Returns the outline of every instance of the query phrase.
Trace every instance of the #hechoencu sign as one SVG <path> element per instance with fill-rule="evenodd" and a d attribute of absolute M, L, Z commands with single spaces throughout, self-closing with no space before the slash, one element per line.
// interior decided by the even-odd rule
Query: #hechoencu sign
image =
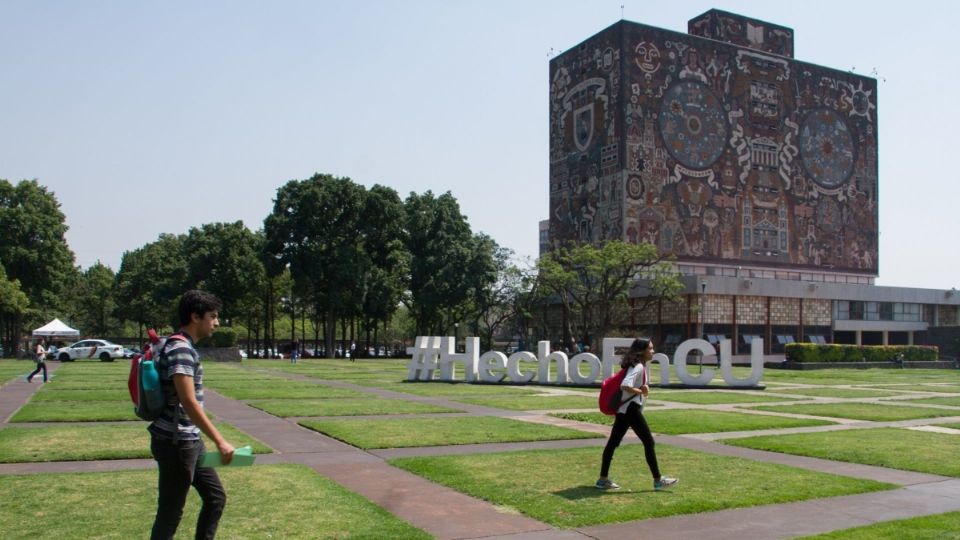
<path fill-rule="evenodd" d="M 508 356 L 496 350 L 479 354 L 479 337 L 465 338 L 465 353 L 455 353 L 455 338 L 443 336 L 417 336 L 414 347 L 406 349 L 412 356 L 408 364 L 408 381 L 433 380 L 439 370 L 439 380 L 514 384 L 535 381 L 540 384 L 591 385 L 611 375 L 619 364 L 622 356 L 615 353 L 616 348 L 628 348 L 634 338 L 605 338 L 602 347 L 602 360 L 592 353 L 586 352 L 569 357 L 563 351 L 550 351 L 550 341 L 539 341 L 536 356 L 532 352 L 520 351 Z M 716 369 L 703 366 L 701 373 L 694 375 L 688 370 L 687 357 L 692 351 L 699 351 L 704 357 L 717 356 L 717 351 L 713 345 L 703 339 L 691 339 L 679 344 L 672 360 L 664 353 L 656 353 L 651 361 L 660 364 L 661 385 L 669 385 L 671 367 L 681 383 L 688 386 L 705 386 L 714 378 Z M 763 372 L 763 339 L 754 339 L 751 344 L 750 376 L 744 379 L 734 377 L 732 367 L 732 345 L 730 340 L 720 341 L 719 364 L 722 378 L 730 387 L 754 387 L 760 382 Z"/>

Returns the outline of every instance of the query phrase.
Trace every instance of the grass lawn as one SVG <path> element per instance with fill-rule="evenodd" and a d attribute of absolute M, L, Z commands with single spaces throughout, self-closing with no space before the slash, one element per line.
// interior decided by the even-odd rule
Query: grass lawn
<path fill-rule="evenodd" d="M 349 389 L 334 388 L 316 384 L 284 381 L 257 381 L 253 382 L 233 383 L 214 383 L 204 386 L 229 397 L 242 400 L 255 399 L 297 399 L 355 397 L 359 394 Z"/>
<path fill-rule="evenodd" d="M 814 404 L 782 405 L 778 406 L 759 406 L 754 408 L 760 410 L 797 414 L 884 422 L 925 418 L 932 418 L 957 415 L 957 411 L 872 403 L 852 403 Z"/>
<path fill-rule="evenodd" d="M 948 513 L 891 521 L 833 532 L 821 535 L 804 537 L 799 540 L 874 540 L 880 538 L 911 540 L 955 540 L 960 539 L 960 511 Z"/>
<path fill-rule="evenodd" d="M 953 393 L 960 393 L 960 385 L 954 384 L 904 384 L 900 385 L 879 385 L 875 388 L 880 388 L 903 391 L 922 392 Z"/>
<path fill-rule="evenodd" d="M 482 396 L 520 395 L 528 395 L 538 393 L 538 386 L 478 384 L 438 382 L 407 382 L 399 380 L 382 380 L 367 380 L 349 381 L 362 386 L 370 386 L 398 392 L 424 396 L 465 397 Z"/>
<path fill-rule="evenodd" d="M 597 396 L 557 395 L 512 395 L 508 396 L 453 398 L 459 402 L 512 410 L 548 410 L 571 409 L 596 409 L 598 405 Z"/>
<path fill-rule="evenodd" d="M 960 430 L 960 423 L 946 423 L 944 424 L 936 424 L 934 425 Z"/>
<path fill-rule="evenodd" d="M 657 492 L 652 489 L 652 479 L 645 464 L 642 445 L 627 445 L 618 450 L 611 469 L 611 477 L 624 487 L 617 491 L 599 491 L 594 486 L 600 464 L 601 448 L 592 448 L 392 459 L 390 463 L 457 490 L 521 512 L 526 515 L 558 527 L 574 527 L 788 502 L 890 489 L 891 485 L 791 468 L 785 466 L 701 453 L 666 445 L 657 445 L 658 460 L 664 473 L 679 476 L 681 482 L 669 491 Z M 537 481 L 516 481 L 535 477 Z"/>
<path fill-rule="evenodd" d="M 827 425 L 833 422 L 811 419 L 802 419 L 732 412 L 688 409 L 686 410 L 667 410 L 645 411 L 644 415 L 651 429 L 655 433 L 674 435 L 696 433 L 712 433 L 738 431 L 746 431 Z M 604 425 L 612 425 L 613 417 L 597 412 L 588 413 L 556 413 L 551 416 Z"/>
<path fill-rule="evenodd" d="M 63 389 L 55 387 L 51 384 L 43 387 L 43 389 L 35 393 L 31 399 L 32 403 L 42 402 L 63 401 L 120 401 L 128 403 L 132 406 L 129 390 L 126 388 L 105 387 L 97 389 Z"/>
<path fill-rule="evenodd" d="M 861 398 L 884 397 L 900 395 L 899 393 L 880 390 L 864 389 L 836 388 L 825 387 L 821 388 L 779 388 L 767 390 L 777 394 L 783 394 L 807 396 L 818 397 L 841 398 Z"/>
<path fill-rule="evenodd" d="M 960 461 L 956 458 L 960 449 L 960 438 L 953 435 L 892 428 L 878 428 L 802 434 L 753 437 L 720 441 L 725 444 L 783 453 L 799 455 L 941 475 L 960 477 Z"/>
<path fill-rule="evenodd" d="M 458 417 L 453 418 L 364 419 L 304 420 L 301 425 L 363 449 L 415 447 L 486 443 L 598 438 L 603 436 L 555 426 L 538 424 L 497 417 Z"/>
<path fill-rule="evenodd" d="M 653 400 L 677 402 L 696 404 L 724 404 L 757 403 L 790 401 L 796 399 L 787 396 L 775 395 L 761 395 L 731 390 L 715 391 L 686 390 L 678 391 L 659 391 L 655 389 L 650 392 L 648 399 Z"/>
<path fill-rule="evenodd" d="M 315 416 L 344 416 L 398 414 L 425 413 L 439 413 L 462 412 L 458 410 L 425 403 L 409 401 L 386 399 L 372 396 L 367 398 L 311 399 L 287 399 L 250 401 L 249 405 L 274 415 L 282 417 Z"/>
<path fill-rule="evenodd" d="M 64 401 L 30 402 L 23 406 L 12 418 L 9 422 L 68 422 L 91 421 L 139 421 L 133 410 L 133 403 L 128 401 Z"/>
<path fill-rule="evenodd" d="M 11 360 L 5 359 L 0 361 L 0 384 L 4 384 L 22 376 L 24 377 L 35 369 L 36 365 L 33 361 L 17 360 Z M 42 372 L 40 375 L 42 381 Z"/>
<path fill-rule="evenodd" d="M 764 369 L 764 381 L 778 381 L 794 383 L 828 385 L 866 384 L 887 385 L 898 383 L 960 383 L 960 373 L 956 370 L 934 369 L 887 369 L 872 368 L 868 369 L 830 369 L 801 371 L 791 370 Z"/>
<path fill-rule="evenodd" d="M 228 495 L 228 503 L 217 534 L 222 538 L 366 538 L 429 539 L 429 535 L 400 520 L 369 501 L 300 465 L 268 465 L 233 469 L 225 468 L 219 471 Z M 152 524 L 156 501 L 156 471 L 125 471 L 121 472 L 0 476 L 0 492 L 18 495 L 6 498 L 0 509 L 0 527 L 6 539 L 54 538 L 58 540 L 146 538 Z M 192 538 L 199 508 L 199 497 L 191 490 L 177 538 Z"/>
<path fill-rule="evenodd" d="M 907 403 L 944 405 L 949 406 L 960 407 L 960 396 L 944 396 L 942 397 L 935 397 L 915 399 L 910 399 Z M 954 415 L 960 416 L 960 410 L 956 410 Z"/>
<path fill-rule="evenodd" d="M 57 461 L 72 461 L 150 458 L 150 436 L 146 428 L 146 422 L 141 424 L 68 426 L 64 425 L 44 427 L 10 427 L 0 430 L 0 462 L 5 463 Z M 256 453 L 270 453 L 272 449 L 229 424 L 215 423 L 218 429 L 228 441 L 236 447 L 251 445 Z M 215 446 L 204 436 L 205 443 L 208 450 L 215 450 Z"/>

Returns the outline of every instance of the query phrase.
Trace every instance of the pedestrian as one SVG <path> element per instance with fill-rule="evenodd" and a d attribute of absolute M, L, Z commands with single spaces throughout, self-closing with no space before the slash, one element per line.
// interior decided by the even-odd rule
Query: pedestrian
<path fill-rule="evenodd" d="M 296 364 L 299 358 L 300 354 L 299 343 L 298 339 L 295 338 L 292 342 L 290 355 L 291 363 Z"/>
<path fill-rule="evenodd" d="M 27 380 L 28 382 L 32 382 L 32 377 L 37 374 L 42 370 L 43 374 L 43 381 L 48 382 L 48 375 L 45 361 L 47 352 L 44 346 L 45 344 L 45 340 L 41 338 L 37 343 L 35 347 L 35 361 L 37 365 L 36 369 L 28 375 Z"/>
<path fill-rule="evenodd" d="M 232 460 L 234 447 L 224 439 L 203 410 L 203 368 L 194 343 L 210 336 L 219 325 L 220 299 L 205 291 L 191 290 L 182 295 L 178 308 L 181 339 L 168 339 L 158 359 L 158 370 L 167 405 L 160 417 L 150 424 L 151 452 L 158 465 L 158 497 L 157 510 L 151 536 L 152 540 L 173 539 L 182 517 L 183 509 L 191 484 L 195 487 L 202 501 L 195 538 L 214 539 L 226 502 L 226 495 L 215 468 L 198 468 L 201 456 L 206 452 L 200 436 L 201 431 L 213 441 L 221 455 L 221 462 L 226 465 Z"/>
<path fill-rule="evenodd" d="M 600 476 L 596 483 L 597 489 L 619 489 L 620 486 L 609 479 L 609 469 L 615 451 L 620 444 L 628 428 L 634 431 L 643 444 L 647 464 L 653 477 L 655 490 L 667 488 L 679 482 L 676 478 L 661 475 L 657 461 L 653 436 L 642 413 L 643 405 L 649 392 L 649 378 L 647 366 L 654 353 L 654 347 L 650 340 L 637 337 L 631 345 L 629 351 L 621 360 L 621 367 L 628 370 L 621 385 L 621 405 L 617 412 L 609 438 L 603 452 Z"/>

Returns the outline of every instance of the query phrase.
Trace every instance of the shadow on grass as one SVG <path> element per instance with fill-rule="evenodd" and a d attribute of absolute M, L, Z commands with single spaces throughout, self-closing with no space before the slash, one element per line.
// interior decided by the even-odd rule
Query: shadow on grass
<path fill-rule="evenodd" d="M 578 486 L 552 492 L 553 494 L 572 501 L 588 499 L 595 499 L 601 497 L 614 497 L 641 494 L 651 494 L 655 493 L 672 494 L 668 491 L 657 491 L 653 489 L 642 489 L 638 490 L 623 488 L 612 490 L 601 490 L 592 485 L 586 486 Z"/>

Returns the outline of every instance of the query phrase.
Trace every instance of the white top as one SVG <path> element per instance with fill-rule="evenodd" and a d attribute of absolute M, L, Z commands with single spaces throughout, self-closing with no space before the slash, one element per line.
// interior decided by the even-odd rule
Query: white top
<path fill-rule="evenodd" d="M 648 384 L 648 375 L 642 362 L 637 364 L 629 369 L 621 385 L 621 388 L 638 388 L 644 384 Z M 620 406 L 617 413 L 625 413 L 631 402 L 636 402 L 642 407 L 646 399 L 640 394 L 635 394 L 621 389 L 621 401 L 628 400 Z"/>

